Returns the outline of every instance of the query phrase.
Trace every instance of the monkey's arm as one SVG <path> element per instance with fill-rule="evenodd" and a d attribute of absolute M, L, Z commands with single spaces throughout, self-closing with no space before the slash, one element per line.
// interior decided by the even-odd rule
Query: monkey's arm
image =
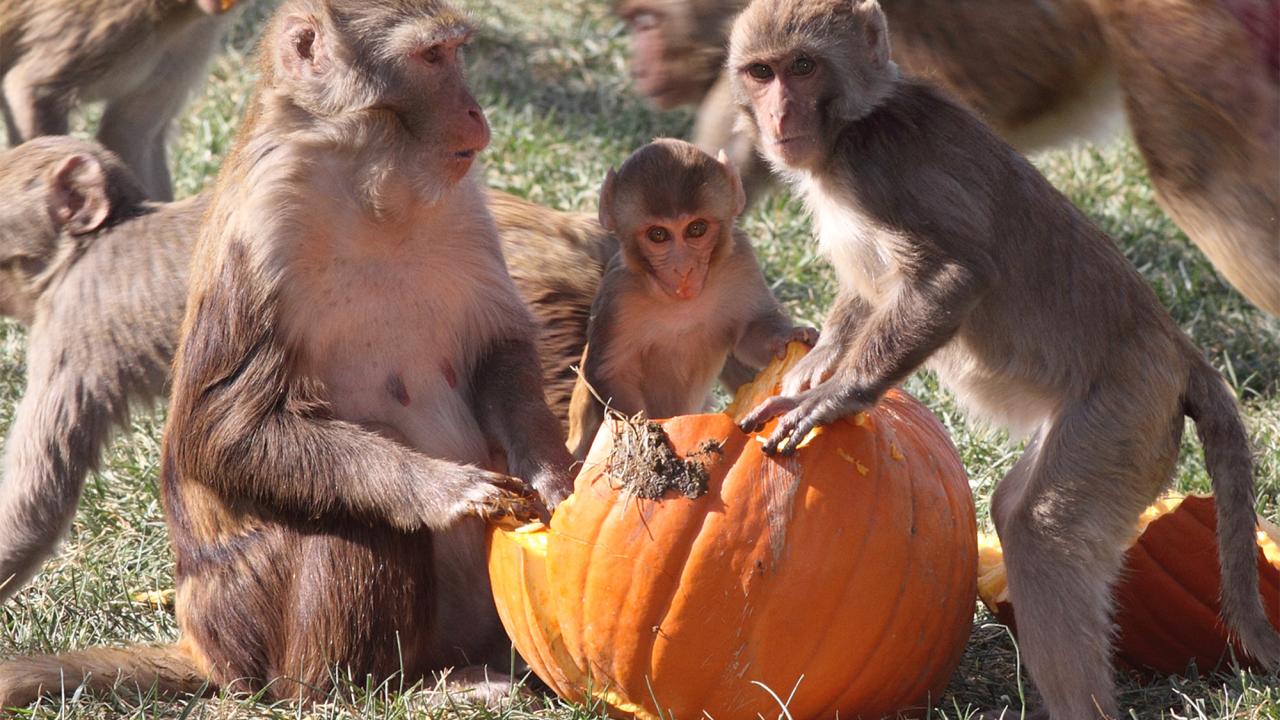
<path fill-rule="evenodd" d="M 568 445 L 575 459 L 580 460 L 585 458 L 604 419 L 604 406 L 601 401 L 607 402 L 610 407 L 629 414 L 644 410 L 644 396 L 628 383 L 606 376 L 603 365 L 612 345 L 613 331 L 609 326 L 615 321 L 609 309 L 608 293 L 602 292 L 597 298 L 588 331 L 588 341 L 584 347 L 579 376 L 574 388 L 569 417 L 570 428 Z"/>
<path fill-rule="evenodd" d="M 764 448 L 768 452 L 791 452 L 813 428 L 870 407 L 889 388 L 903 380 L 939 348 L 951 339 L 978 300 L 991 273 L 986 262 L 947 259 L 912 274 L 898 291 L 894 302 L 877 309 L 868 316 L 866 325 L 845 353 L 829 380 L 797 395 L 772 397 L 743 419 L 742 427 L 757 431 L 768 420 L 785 412 Z"/>
<path fill-rule="evenodd" d="M 786 374 L 782 383 L 782 395 L 794 395 L 825 382 L 834 373 L 835 369 L 842 361 L 869 313 L 868 305 L 856 294 L 842 289 L 837 295 L 824 321 L 822 332 L 812 350 Z"/>
<path fill-rule="evenodd" d="M 496 343 L 478 363 L 472 387 L 476 388 L 475 409 L 481 427 L 506 451 L 508 467 L 513 475 L 530 482 L 551 509 L 572 492 L 571 457 L 566 449 L 558 420 L 547 406 L 543 394 L 540 363 L 533 340 L 512 338 Z"/>
<path fill-rule="evenodd" d="M 812 346 L 818 339 L 818 333 L 815 329 L 805 326 L 795 326 L 780 307 L 774 302 L 773 307 L 759 315 L 749 323 L 733 349 L 731 355 L 757 371 L 767 365 L 770 360 L 784 355 L 788 342 L 799 341 Z"/>
<path fill-rule="evenodd" d="M 579 461 L 584 459 L 603 420 L 603 406 L 596 400 L 586 378 L 586 365 L 591 345 L 587 343 L 583 349 L 582 359 L 579 364 L 579 374 L 574 386 L 570 404 L 568 437 L 566 445 L 575 459 Z"/>

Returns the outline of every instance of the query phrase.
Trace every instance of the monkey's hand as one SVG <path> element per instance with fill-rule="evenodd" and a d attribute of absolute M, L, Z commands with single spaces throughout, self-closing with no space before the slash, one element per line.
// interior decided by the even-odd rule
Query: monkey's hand
<path fill-rule="evenodd" d="M 547 517 L 546 509 L 537 493 L 524 481 L 512 476 L 475 469 L 470 486 L 459 495 L 459 499 L 454 508 L 456 515 L 474 515 L 506 529 L 512 529 Z"/>
<path fill-rule="evenodd" d="M 740 424 L 745 432 L 759 432 L 770 419 L 782 415 L 772 434 L 764 444 L 763 450 L 767 454 L 779 453 L 786 455 L 793 453 L 811 430 L 844 417 L 855 414 L 871 406 L 874 402 L 866 400 L 852 385 L 833 382 L 827 382 L 797 395 L 784 395 L 771 397 L 746 416 Z"/>
<path fill-rule="evenodd" d="M 781 385 L 781 396 L 794 396 L 824 383 L 833 375 L 839 363 L 842 348 L 837 342 L 819 342 L 800 361 L 784 375 Z"/>
<path fill-rule="evenodd" d="M 785 358 L 788 344 L 792 342 L 801 342 L 813 349 L 819 338 L 819 333 L 817 329 L 806 326 L 792 327 L 788 332 L 779 334 L 770 341 L 770 350 L 774 358 L 779 359 Z"/>

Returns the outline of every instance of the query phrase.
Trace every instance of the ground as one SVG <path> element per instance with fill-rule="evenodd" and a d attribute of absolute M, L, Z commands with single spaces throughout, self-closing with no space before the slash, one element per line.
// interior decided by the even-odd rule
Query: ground
<path fill-rule="evenodd" d="M 592 210 L 606 169 L 655 136 L 687 134 L 692 117 L 687 113 L 657 114 L 630 93 L 626 76 L 624 27 L 608 14 L 606 1 L 460 1 L 479 19 L 480 33 L 470 53 L 470 75 L 493 126 L 493 143 L 483 156 L 487 182 L 552 207 Z M 1108 146 L 1062 150 L 1034 158 L 1048 177 L 1118 241 L 1176 319 L 1225 375 L 1241 400 L 1259 458 L 1257 476 L 1260 513 L 1274 520 L 1280 513 L 1280 323 L 1248 305 L 1216 275 L 1204 257 L 1160 210 L 1133 144 L 1122 138 Z M 0 657 L 98 644 L 171 641 L 176 632 L 172 614 L 130 600 L 132 593 L 172 587 L 172 558 L 155 487 L 161 418 L 140 415 L 131 431 L 117 438 L 103 471 L 89 480 L 72 532 L 58 554 L 28 588 L 0 610 Z M 364 717 L 399 718 L 423 716 L 424 693 L 401 694 L 357 683 L 334 694 L 333 702 L 302 713 L 290 706 L 268 708 L 245 698 L 169 702 L 123 687 L 111 698 L 49 698 L 31 711 L 36 718 Z M 184 115 L 172 144 L 178 194 L 190 195 L 210 183 L 235 131 L 252 83 L 251 44 L 270 3 L 264 0 L 242 15 L 208 81 Z M 818 325 L 832 294 L 833 278 L 817 251 L 800 204 L 781 191 L 755 206 L 744 219 L 773 287 L 796 318 Z M 1141 684 L 1125 679 L 1119 700 L 1133 718 L 1280 718 L 1280 681 L 1228 668 Z M 977 610 L 969 649 L 949 690 L 930 718 L 969 718 L 975 710 L 1015 703 L 1030 689 L 1018 669 L 1015 644 L 985 611 Z M 998 434 L 968 423 L 930 376 L 920 375 L 906 385 L 942 418 L 969 469 L 980 520 L 986 524 L 991 490 L 1019 453 Z M 7 429 L 23 386 L 24 332 L 14 324 L 0 325 L 0 428 Z M 1200 449 L 1189 432 L 1175 485 L 1181 490 L 1207 490 Z M 552 702 L 535 716 L 566 720 L 604 717 L 594 710 Z M 529 718 L 534 710 L 518 708 L 498 713 L 458 709 L 445 714 L 467 718 Z M 77 125 L 81 133 L 93 123 L 93 111 Z"/>

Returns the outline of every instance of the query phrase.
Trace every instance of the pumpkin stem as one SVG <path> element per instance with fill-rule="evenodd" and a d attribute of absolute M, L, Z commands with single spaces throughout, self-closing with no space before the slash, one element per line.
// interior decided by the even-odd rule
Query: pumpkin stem
<path fill-rule="evenodd" d="M 681 458 L 674 450 L 663 427 L 641 413 L 628 417 L 610 410 L 613 441 L 608 463 L 608 475 L 620 479 L 624 491 L 629 495 L 651 500 L 658 500 L 669 490 L 675 489 L 691 500 L 707 493 L 709 475 L 706 465 L 712 458 L 723 454 L 722 443 L 713 439 L 706 440 L 685 458 Z"/>

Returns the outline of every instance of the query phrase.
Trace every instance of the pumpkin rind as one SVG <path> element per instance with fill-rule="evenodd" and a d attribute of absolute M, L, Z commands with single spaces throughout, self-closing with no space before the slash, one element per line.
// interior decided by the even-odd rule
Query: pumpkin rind
<path fill-rule="evenodd" d="M 1136 670 L 1170 674 L 1184 672 L 1192 660 L 1201 671 L 1216 668 L 1227 658 L 1230 650 L 1246 666 L 1252 665 L 1237 643 L 1231 643 L 1219 612 L 1220 569 L 1217 556 L 1216 517 L 1212 496 L 1172 496 L 1160 500 L 1143 515 L 1126 556 L 1124 573 L 1115 590 L 1118 662 Z M 1014 627 L 1014 609 L 1008 598 L 1001 549 L 993 534 L 980 537 L 979 596 L 1001 622 Z M 1261 596 L 1273 625 L 1280 629 L 1280 530 L 1260 517 L 1258 564 Z"/>
<path fill-rule="evenodd" d="M 727 414 L 685 416 L 661 422 L 673 446 L 682 457 L 709 438 L 724 441 L 723 454 L 709 462 L 708 494 L 693 501 L 679 496 L 650 501 L 625 496 L 605 470 L 613 435 L 606 424 L 576 480 L 575 493 L 557 508 L 549 527 L 520 534 L 495 529 L 491 535 L 490 572 L 499 613 L 518 650 L 540 677 L 565 698 L 579 702 L 598 697 L 615 716 L 696 718 L 704 711 L 721 718 L 776 716 L 781 709 L 769 691 L 786 700 L 792 718 L 870 717 L 928 705 L 938 698 L 954 671 L 970 629 L 975 586 L 976 524 L 967 478 L 945 431 L 923 405 L 895 390 L 870 413 L 816 431 L 797 454 L 786 459 L 764 456 L 758 437 L 742 434 Z M 533 535 L 545 536 L 545 553 L 540 552 Z"/>

